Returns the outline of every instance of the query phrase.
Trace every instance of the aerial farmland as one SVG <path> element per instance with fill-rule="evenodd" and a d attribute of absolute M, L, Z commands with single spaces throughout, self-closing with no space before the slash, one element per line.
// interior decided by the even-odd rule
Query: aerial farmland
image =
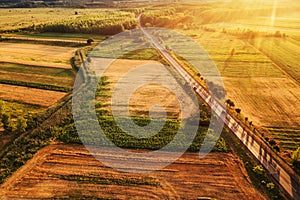
<path fill-rule="evenodd" d="M 204 199 L 208 200 L 251 199 L 300 199 L 300 36 L 299 3 L 291 0 L 205 1 L 197 2 L 129 1 L 21 1 L 0 0 L 0 199 Z"/>

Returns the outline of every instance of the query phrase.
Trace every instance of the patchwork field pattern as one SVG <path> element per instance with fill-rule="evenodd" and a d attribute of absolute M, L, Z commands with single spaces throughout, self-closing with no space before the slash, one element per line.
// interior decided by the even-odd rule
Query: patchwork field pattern
<path fill-rule="evenodd" d="M 246 42 L 224 34 L 219 32 L 203 32 L 198 35 L 193 36 L 198 43 L 207 51 L 216 64 L 223 79 L 227 96 L 235 102 L 236 107 L 241 108 L 242 114 L 256 125 L 267 127 L 299 127 L 300 114 L 295 110 L 299 110 L 299 97 L 300 85 L 287 74 L 284 70 L 280 68 L 271 60 L 265 55 L 251 45 Z M 193 32 L 186 32 L 192 36 Z M 233 55 L 231 55 L 232 48 L 234 51 Z"/>

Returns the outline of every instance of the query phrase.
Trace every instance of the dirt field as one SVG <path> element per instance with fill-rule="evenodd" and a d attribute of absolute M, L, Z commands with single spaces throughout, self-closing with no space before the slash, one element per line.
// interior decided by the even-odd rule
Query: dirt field
<path fill-rule="evenodd" d="M 1 87 L 0 94 L 0 99 L 4 100 L 8 100 L 21 101 L 26 103 L 39 105 L 44 106 L 50 106 L 57 102 L 60 99 L 66 95 L 66 94 L 67 93 L 54 91 L 37 89 L 33 88 L 29 88 L 25 87 L 8 85 L 4 84 L 0 84 L 0 89 Z"/>
<path fill-rule="evenodd" d="M 134 75 L 138 79 L 149 80 L 153 83 L 149 84 L 141 85 L 133 92 L 129 101 L 128 100 L 130 114 L 134 116 L 147 116 L 150 108 L 155 105 L 161 105 L 165 109 L 168 114 L 168 117 L 173 118 L 177 118 L 180 113 L 180 106 L 177 98 L 174 92 L 160 84 L 158 80 L 160 74 L 165 74 L 164 69 L 157 67 L 154 73 L 150 72 L 138 73 Z M 131 88 L 135 88 L 137 85 L 136 81 L 121 79 L 125 76 L 127 76 L 130 71 L 136 69 L 140 66 L 148 64 L 159 64 L 154 61 L 138 60 L 134 60 L 118 59 L 110 65 L 110 67 L 105 71 L 104 76 L 108 77 L 110 91 L 106 93 L 108 93 L 110 97 L 116 90 L 117 84 L 121 84 L 123 89 L 120 93 L 120 96 L 124 96 Z M 107 97 L 101 97 L 97 100 L 104 101 L 104 107 L 111 111 L 111 98 Z M 171 79 L 171 75 L 167 75 L 163 77 L 166 84 Z"/>
<path fill-rule="evenodd" d="M 58 197 L 70 198 L 87 197 L 94 197 L 112 199 L 195 199 L 200 196 L 211 197 L 227 200 L 254 199 L 258 200 L 265 199 L 262 195 L 253 188 L 239 159 L 231 153 L 211 153 L 201 160 L 196 153 L 186 153 L 174 163 L 159 171 L 142 174 L 135 174 L 120 172 L 105 166 L 94 158 L 89 153 L 83 146 L 73 145 L 54 144 L 47 147 L 38 152 L 26 165 L 21 168 L 10 178 L 5 183 L 1 185 L 0 192 L 1 199 L 44 199 Z M 105 154 L 112 160 L 116 159 L 112 150 L 106 149 Z M 151 162 L 158 162 L 154 158 Z"/>
<path fill-rule="evenodd" d="M 62 47 L 45 45 L 35 44 L 29 44 L 9 43 L 1 42 L 0 49 L 0 61 L 7 62 L 32 65 L 41 66 L 55 67 L 64 68 L 71 68 L 70 62 L 70 59 L 73 55 L 75 48 L 67 47 Z"/>

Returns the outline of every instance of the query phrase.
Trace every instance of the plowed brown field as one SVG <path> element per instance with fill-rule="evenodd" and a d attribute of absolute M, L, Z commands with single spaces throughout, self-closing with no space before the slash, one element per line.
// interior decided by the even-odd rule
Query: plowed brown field
<path fill-rule="evenodd" d="M 84 146 L 76 145 L 53 144 L 41 150 L 25 165 L 21 168 L 0 187 L 0 199 L 43 199 L 59 197 L 70 198 L 94 197 L 112 199 L 195 199 L 201 196 L 213 197 L 219 199 L 230 200 L 251 199 L 259 200 L 265 198 L 258 192 L 252 186 L 241 162 L 236 156 L 230 153 L 210 153 L 200 160 L 198 153 L 186 153 L 174 163 L 159 171 L 140 174 L 136 174 L 120 172 L 106 166 L 91 156 Z M 114 151 L 109 149 L 100 149 L 102 153 L 105 150 L 105 154 L 107 158 L 115 160 Z M 148 161 L 154 163 L 158 161 L 155 159 Z"/>

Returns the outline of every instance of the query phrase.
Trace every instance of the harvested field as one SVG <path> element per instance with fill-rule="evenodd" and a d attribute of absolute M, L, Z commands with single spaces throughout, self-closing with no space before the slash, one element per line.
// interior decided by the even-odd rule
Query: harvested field
<path fill-rule="evenodd" d="M 241 113 L 256 125 L 266 127 L 293 128 L 300 128 L 300 114 L 296 111 L 300 109 L 299 105 L 300 99 L 300 86 L 287 72 L 285 68 L 279 67 L 276 60 L 272 60 L 266 55 L 258 49 L 251 45 L 246 41 L 237 39 L 232 36 L 217 32 L 209 33 L 201 30 L 195 38 L 208 52 L 213 60 L 215 61 L 222 77 L 227 95 L 226 98 L 234 101 L 236 108 L 241 108 Z M 286 57 L 281 54 L 281 59 L 289 60 L 290 63 L 292 59 L 285 59 Z M 230 53 L 234 48 L 234 55 L 230 57 Z M 196 33 L 195 32 L 186 32 L 190 35 Z M 298 65 L 291 65 L 296 67 Z"/>
<path fill-rule="evenodd" d="M 5 80 L 11 80 L 24 82 L 37 83 L 45 84 L 50 85 L 60 86 L 69 87 L 73 86 L 73 78 L 67 77 L 57 77 L 40 75 L 32 74 L 19 73 L 7 72 L 0 70 L 0 79 Z"/>
<path fill-rule="evenodd" d="M 44 45 L 34 44 L 30 44 L 12 43 L 0 42 L 0 62 L 7 62 L 23 64 L 40 66 L 55 67 L 71 69 L 70 60 L 73 55 L 75 48 L 67 47 L 63 47 Z"/>
<path fill-rule="evenodd" d="M 24 102 L 29 104 L 33 104 L 43 106 L 50 106 L 57 102 L 59 100 L 67 94 L 63 92 L 61 92 L 51 91 L 25 87 L 8 85 L 4 84 L 0 84 L 1 89 L 0 92 L 0 99 L 7 100 L 19 101 Z"/>
<path fill-rule="evenodd" d="M 50 85 L 62 86 L 69 87 L 73 86 L 73 78 L 65 77 L 43 76 L 45 75 L 30 74 L 20 73 L 7 72 L 0 70 L 0 79 L 5 80 L 10 80 L 33 83 L 38 83 Z"/>
<path fill-rule="evenodd" d="M 140 85 L 132 94 L 128 102 L 130 114 L 133 116 L 149 116 L 149 110 L 152 106 L 156 105 L 160 105 L 165 109 L 167 113 L 169 118 L 177 118 L 180 114 L 180 109 L 178 100 L 174 92 L 160 84 L 159 79 L 162 77 L 166 84 L 173 78 L 171 75 L 166 73 L 167 69 L 162 67 L 156 66 L 156 71 L 152 72 L 150 71 L 142 73 L 131 74 L 132 79 L 123 79 L 126 76 L 133 70 L 137 69 L 140 66 L 151 64 L 159 65 L 159 63 L 154 61 L 138 60 L 133 60 L 119 59 L 114 61 L 105 72 L 104 75 L 108 77 L 109 86 L 108 86 L 110 90 L 103 95 L 98 98 L 99 101 L 104 101 L 103 107 L 111 111 L 111 94 L 119 90 L 120 90 L 120 84 L 122 87 L 122 91 L 118 94 L 123 97 L 127 92 L 130 92 L 130 89 L 136 87 L 138 83 L 133 79 L 140 80 L 150 80 L 151 84 Z M 160 115 L 159 112 L 155 114 Z M 166 74 L 166 76 L 162 75 Z"/>
<path fill-rule="evenodd" d="M 227 97 L 233 100 L 239 108 L 240 107 L 244 116 L 249 118 L 249 120 L 254 122 L 254 125 L 272 127 L 286 127 L 293 128 L 300 127 L 300 115 L 298 111 L 300 108 L 300 92 L 299 85 L 287 78 L 251 78 L 247 79 L 241 78 L 230 78 L 224 77 L 223 79 L 227 93 Z"/>
<path fill-rule="evenodd" d="M 212 197 L 226 200 L 230 199 L 234 200 L 247 199 L 265 199 L 260 193 L 255 190 L 249 181 L 244 168 L 239 159 L 234 155 L 230 153 L 211 153 L 200 160 L 198 153 L 186 153 L 174 163 L 159 171 L 147 173 L 138 174 L 119 172 L 109 167 L 105 166 L 89 154 L 89 153 L 83 146 L 77 145 L 71 145 L 55 144 L 47 147 L 38 152 L 26 165 L 21 168 L 1 186 L 0 195 L 3 199 L 35 199 L 70 198 L 89 198 L 96 197 L 106 199 L 195 199 L 201 196 Z M 114 151 L 110 149 L 101 149 L 101 152 L 105 154 L 107 158 L 115 160 Z M 148 162 L 158 162 L 154 159 Z"/>

